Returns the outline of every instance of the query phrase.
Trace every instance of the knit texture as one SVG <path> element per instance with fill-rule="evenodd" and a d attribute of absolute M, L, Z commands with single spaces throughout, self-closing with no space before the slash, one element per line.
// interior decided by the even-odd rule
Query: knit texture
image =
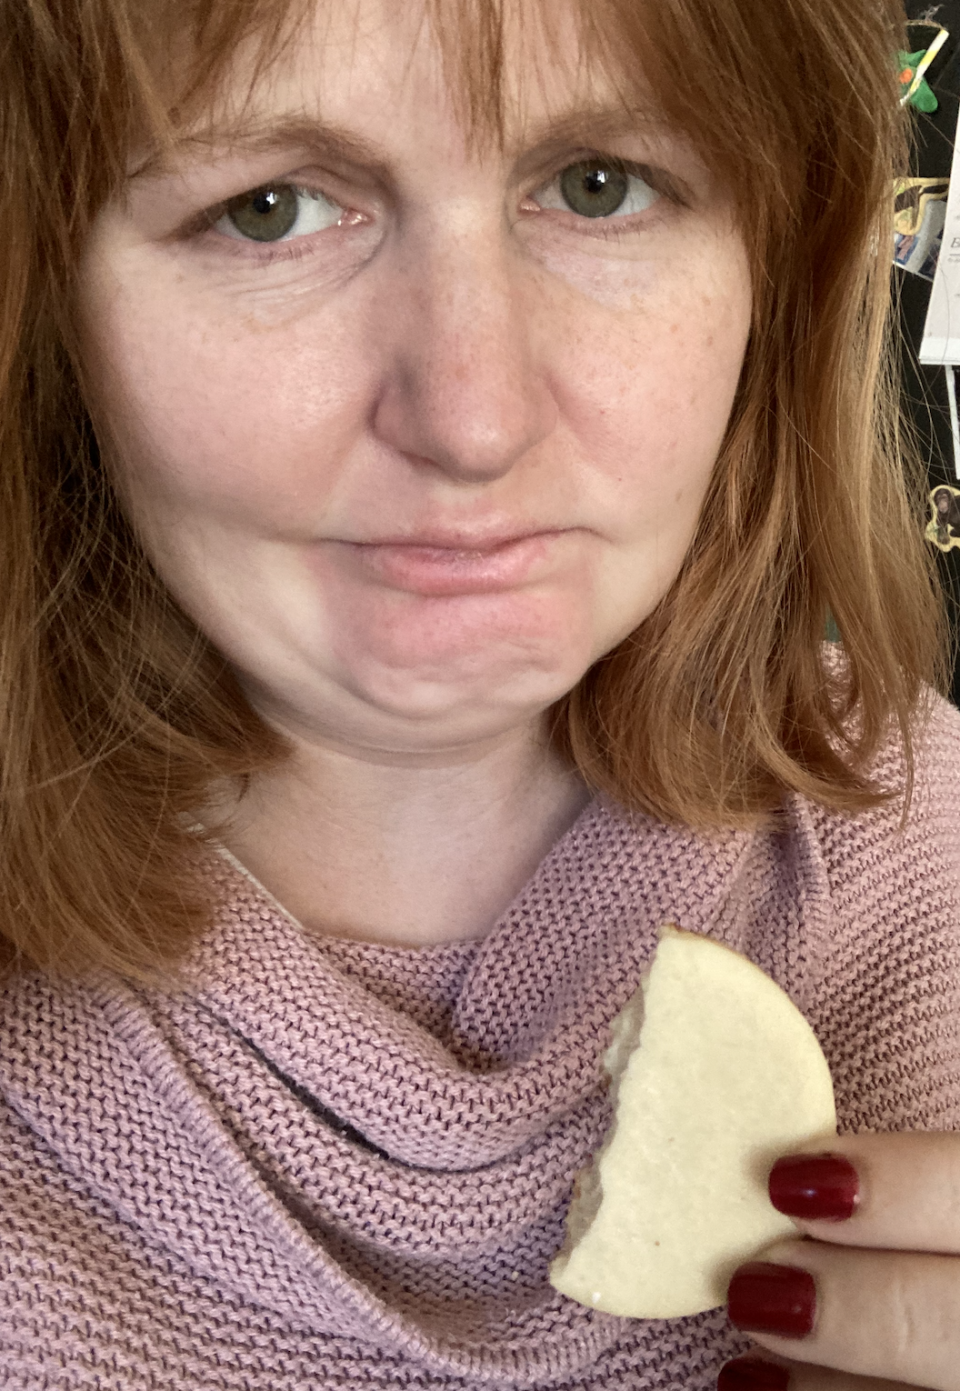
<path fill-rule="evenodd" d="M 100 979 L 67 986 L 32 973 L 8 984 L 0 999 L 0 1382 L 6 1391 L 153 1391 L 302 1391 L 306 1388 L 563 1388 L 567 1391 L 709 1391 L 723 1362 L 748 1345 L 719 1311 L 671 1321 L 626 1320 L 580 1307 L 547 1286 L 547 1264 L 562 1242 L 572 1183 L 611 1120 L 601 1064 L 611 1021 L 638 985 L 667 919 L 744 951 L 787 990 L 814 1026 L 832 1067 L 842 1129 L 960 1129 L 960 714 L 938 703 L 920 746 L 916 797 L 905 831 L 897 805 L 849 819 L 792 799 L 778 829 L 705 838 L 593 801 L 483 941 L 414 951 L 309 936 L 226 858 L 211 867 L 217 922 L 191 959 L 196 988 L 176 997 Z M 898 777 L 896 747 L 880 761 L 884 778 Z"/>

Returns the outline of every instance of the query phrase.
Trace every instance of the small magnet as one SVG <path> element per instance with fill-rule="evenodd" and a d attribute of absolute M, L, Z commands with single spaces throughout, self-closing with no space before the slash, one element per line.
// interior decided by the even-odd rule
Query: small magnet
<path fill-rule="evenodd" d="M 931 519 L 925 529 L 925 538 L 944 552 L 960 547 L 960 489 L 947 485 L 939 485 L 928 494 L 931 511 Z"/>

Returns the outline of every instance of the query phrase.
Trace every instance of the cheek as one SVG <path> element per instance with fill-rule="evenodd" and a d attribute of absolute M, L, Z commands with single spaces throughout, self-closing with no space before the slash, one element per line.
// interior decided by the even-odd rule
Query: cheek
<path fill-rule="evenodd" d="M 583 327 L 563 373 L 564 411 L 599 477 L 620 495 L 623 523 L 637 535 L 669 532 L 674 521 L 679 532 L 691 532 L 725 434 L 736 393 L 750 327 L 750 295 L 745 276 L 735 262 L 728 285 L 675 286 L 675 293 L 645 300 L 633 313 L 600 317 L 592 332 Z"/>
<path fill-rule="evenodd" d="M 221 323 L 180 304 L 174 313 L 117 300 L 100 320 L 97 337 L 89 353 L 93 392 L 111 423 L 120 485 L 135 508 L 187 515 L 215 511 L 227 523 L 258 515 L 272 518 L 280 528 L 296 528 L 305 522 L 304 507 L 316 508 L 318 496 L 326 494 L 324 471 L 347 452 L 363 422 L 362 399 L 367 388 L 362 360 L 338 323 L 296 323 L 271 331 L 239 316 Z"/>
<path fill-rule="evenodd" d="M 579 304 L 579 329 L 568 337 L 569 358 L 563 367 L 564 415 L 578 438 L 578 455 L 590 461 L 590 485 L 610 522 L 610 546 L 597 588 L 597 637 L 600 650 L 608 649 L 646 619 L 672 586 L 692 542 L 734 404 L 751 323 L 751 299 L 747 261 L 734 250 L 698 276 L 662 278 L 660 288 L 615 314 Z"/>

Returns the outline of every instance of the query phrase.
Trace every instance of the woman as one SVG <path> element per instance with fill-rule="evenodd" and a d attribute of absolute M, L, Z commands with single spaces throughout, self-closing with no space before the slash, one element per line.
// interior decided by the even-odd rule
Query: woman
<path fill-rule="evenodd" d="M 4 516 L 2 929 L 7 968 L 0 1022 L 0 1358 L 6 1387 L 689 1387 L 960 1387 L 953 1293 L 960 1282 L 959 1151 L 948 1132 L 959 1123 L 957 716 L 924 690 L 937 676 L 941 628 L 912 499 L 905 493 L 883 373 L 890 175 L 901 144 L 895 95 L 896 5 L 854 0 L 445 5 L 248 0 L 3 0 L 2 404 Z M 666 1323 L 621 1320 L 573 1305 L 546 1285 L 574 1179 L 610 1122 L 601 1064 L 610 1022 L 636 987 L 666 918 L 744 950 L 791 992 L 816 1027 L 833 1069 L 844 1136 L 831 1156 L 784 1156 L 771 1189 L 800 1232 L 734 1277 L 730 1309 Z M 843 636 L 843 661 L 823 656 L 828 610 Z"/>

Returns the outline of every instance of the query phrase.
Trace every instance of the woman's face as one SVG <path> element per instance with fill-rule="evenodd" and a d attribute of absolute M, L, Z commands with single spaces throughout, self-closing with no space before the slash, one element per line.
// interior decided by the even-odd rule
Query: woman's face
<path fill-rule="evenodd" d="M 685 142 L 650 119 L 626 119 L 605 79 L 577 76 L 577 34 L 529 46 L 508 61 L 509 104 L 505 144 L 468 140 L 444 85 L 440 55 L 415 5 L 363 0 L 321 13 L 240 112 L 247 87 L 238 68 L 234 108 L 181 150 L 175 167 L 145 169 L 97 220 L 82 267 L 80 313 L 91 392 L 111 435 L 111 466 L 150 556 L 178 599 L 234 665 L 260 712 L 287 731 L 365 749 L 428 752 L 490 737 L 534 719 L 653 611 L 674 580 L 691 540 L 736 391 L 751 316 L 747 258 L 724 197 Z"/>

